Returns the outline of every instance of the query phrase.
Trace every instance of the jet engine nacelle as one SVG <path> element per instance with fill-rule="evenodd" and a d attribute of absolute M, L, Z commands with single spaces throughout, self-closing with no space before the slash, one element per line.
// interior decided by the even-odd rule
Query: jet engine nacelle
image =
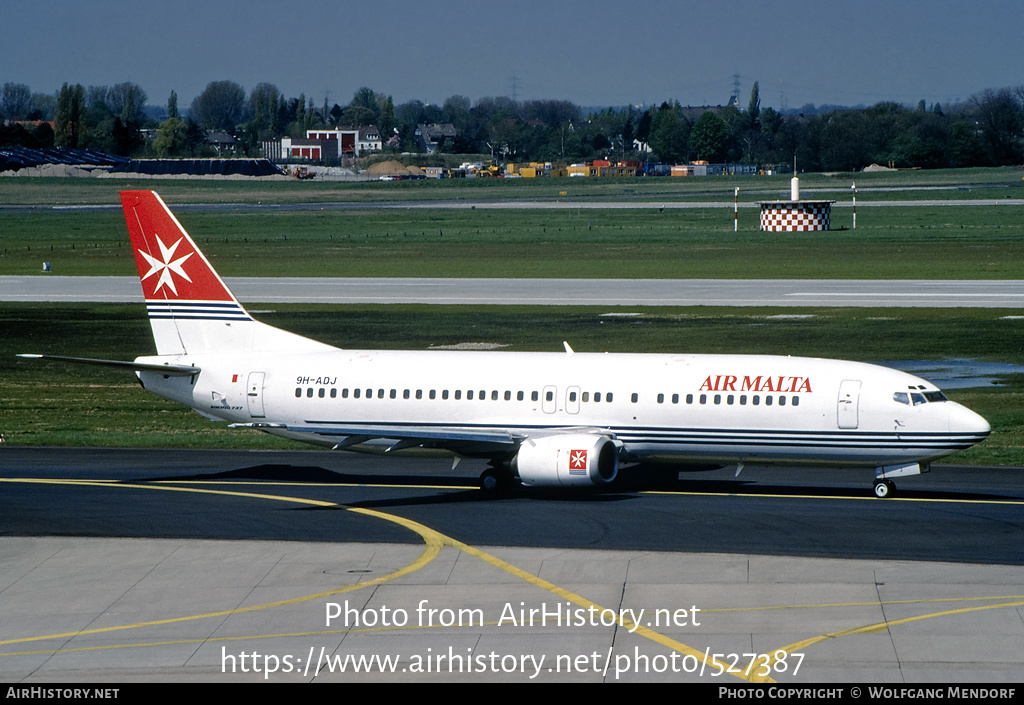
<path fill-rule="evenodd" d="M 531 486 L 572 486 L 603 485 L 614 481 L 618 470 L 618 448 L 615 442 L 606 437 L 586 434 L 564 434 L 529 439 L 523 442 L 513 461 L 513 468 L 524 485 Z"/>

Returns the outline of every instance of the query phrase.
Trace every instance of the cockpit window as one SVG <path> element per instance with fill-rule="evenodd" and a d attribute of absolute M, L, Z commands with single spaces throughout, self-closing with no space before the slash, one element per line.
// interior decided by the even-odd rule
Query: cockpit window
<path fill-rule="evenodd" d="M 947 401 L 947 398 L 940 390 L 921 392 L 917 391 L 905 392 L 895 392 L 892 399 L 898 403 L 917 406 L 930 402 L 940 402 Z"/>

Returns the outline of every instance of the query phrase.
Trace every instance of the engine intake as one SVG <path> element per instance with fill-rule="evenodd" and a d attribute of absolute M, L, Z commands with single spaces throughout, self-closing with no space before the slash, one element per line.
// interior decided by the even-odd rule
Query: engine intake
<path fill-rule="evenodd" d="M 565 434 L 528 439 L 521 446 L 511 465 L 524 485 L 537 487 L 548 486 L 570 487 L 604 485 L 614 481 L 618 471 L 618 448 L 615 442 L 607 437 L 587 434 Z"/>

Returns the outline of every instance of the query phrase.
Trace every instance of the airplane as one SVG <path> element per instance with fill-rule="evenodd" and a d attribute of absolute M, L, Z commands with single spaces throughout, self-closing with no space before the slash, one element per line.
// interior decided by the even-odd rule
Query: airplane
<path fill-rule="evenodd" d="M 453 458 L 453 468 L 465 457 L 490 461 L 480 478 L 480 487 L 497 492 L 515 487 L 606 488 L 641 466 L 716 467 L 774 464 L 875 469 L 874 495 L 891 496 L 895 478 L 928 472 L 932 461 L 981 442 L 991 431 L 986 419 L 948 398 L 933 384 L 904 372 L 862 362 L 769 355 L 711 354 L 577 353 L 565 342 L 563 352 L 349 350 L 338 348 L 258 322 L 241 305 L 161 198 L 153 191 L 123 191 L 121 199 L 157 352 L 128 362 L 25 354 L 133 369 L 144 389 L 181 403 L 211 419 L 333 449 L 398 455 L 437 454 Z"/>

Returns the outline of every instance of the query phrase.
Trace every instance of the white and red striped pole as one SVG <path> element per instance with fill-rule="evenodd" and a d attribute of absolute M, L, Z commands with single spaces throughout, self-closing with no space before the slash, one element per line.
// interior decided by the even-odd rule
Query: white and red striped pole
<path fill-rule="evenodd" d="M 856 229 L 856 187 L 855 182 L 851 185 L 852 193 L 853 217 L 852 225 L 852 229 Z"/>
<path fill-rule="evenodd" d="M 738 187 L 735 189 L 734 204 L 734 232 L 738 232 L 738 194 L 739 190 Z"/>

